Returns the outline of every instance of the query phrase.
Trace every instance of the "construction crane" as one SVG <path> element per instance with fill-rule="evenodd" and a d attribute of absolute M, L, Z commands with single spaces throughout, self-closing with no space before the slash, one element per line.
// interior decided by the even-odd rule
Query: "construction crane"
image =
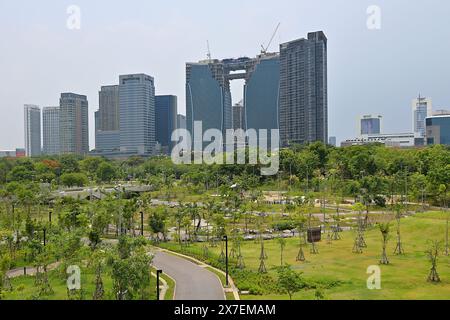
<path fill-rule="evenodd" d="M 278 24 L 267 46 L 268 47 L 264 47 L 264 45 L 261 45 L 262 50 L 261 51 L 262 54 L 266 54 L 267 53 L 269 48 L 273 41 L 280 27 L 281 23 L 278 23 Z"/>

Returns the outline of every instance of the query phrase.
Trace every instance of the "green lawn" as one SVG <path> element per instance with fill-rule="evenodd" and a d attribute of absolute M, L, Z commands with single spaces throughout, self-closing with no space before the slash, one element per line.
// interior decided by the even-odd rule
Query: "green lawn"
<path fill-rule="evenodd" d="M 368 290 L 366 284 L 369 274 L 365 273 L 370 265 L 378 265 L 381 253 L 381 233 L 376 227 L 366 232 L 366 241 L 368 246 L 362 254 L 353 254 L 352 250 L 355 232 L 343 232 L 342 240 L 327 244 L 324 240 L 318 245 L 320 253 L 316 255 L 309 254 L 309 247 L 305 251 L 307 262 L 297 262 L 298 239 L 288 239 L 284 254 L 284 261 L 289 264 L 296 270 L 303 273 L 304 278 L 315 284 L 325 284 L 326 288 L 322 289 L 326 299 L 450 299 L 450 258 L 442 255 L 439 258 L 438 269 L 442 282 L 438 284 L 427 283 L 427 278 L 430 268 L 430 264 L 424 250 L 428 248 L 427 240 L 434 240 L 445 241 L 445 219 L 438 213 L 431 213 L 403 219 L 401 229 L 404 247 L 406 254 L 402 256 L 393 255 L 396 243 L 396 224 L 392 221 L 390 238 L 387 251 L 391 264 L 381 266 L 381 290 Z M 242 251 L 247 269 L 257 272 L 259 264 L 260 245 L 252 241 L 242 243 Z M 278 242 L 274 240 L 265 242 L 268 259 L 266 263 L 270 276 L 275 279 L 277 274 L 273 267 L 280 265 L 280 248 Z M 288 299 L 287 295 L 242 295 L 241 299 Z M 303 291 L 294 295 L 294 299 L 314 299 L 315 289 Z M 201 245 L 195 244 L 186 250 L 186 253 L 199 253 Z M 214 258 L 218 256 L 220 248 L 210 248 Z M 166 247 L 177 248 L 172 243 Z M 239 279 L 235 279 L 239 287 Z"/>
<path fill-rule="evenodd" d="M 37 289 L 35 286 L 35 276 L 22 276 L 11 280 L 13 291 L 4 293 L 3 300 L 28 300 L 37 299 Z M 54 292 L 53 294 L 45 297 L 40 298 L 44 300 L 68 300 L 66 279 L 64 281 L 56 271 L 49 271 L 49 278 L 51 286 Z M 81 278 L 81 286 L 83 294 L 83 300 L 91 300 L 95 289 L 95 275 L 89 272 L 89 270 L 82 269 Z M 105 293 L 104 300 L 114 300 L 113 289 L 113 284 L 111 279 L 106 273 L 103 277 L 103 281 Z M 151 300 L 156 300 L 156 279 L 152 277 L 151 282 L 147 290 L 148 298 Z M 167 296 L 173 297 L 173 283 L 168 282 L 172 289 L 167 291 Z"/>

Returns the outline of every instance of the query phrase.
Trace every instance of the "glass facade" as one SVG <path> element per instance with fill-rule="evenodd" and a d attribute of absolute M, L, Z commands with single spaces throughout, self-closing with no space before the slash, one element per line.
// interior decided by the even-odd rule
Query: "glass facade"
<path fill-rule="evenodd" d="M 156 140 L 163 148 L 169 152 L 171 151 L 174 144 L 172 143 L 171 138 L 173 132 L 177 127 L 177 97 L 172 95 L 166 95 L 162 96 L 156 96 L 156 102 L 155 106 L 156 114 Z"/>
<path fill-rule="evenodd" d="M 245 116 L 246 129 L 265 129 L 269 130 L 274 129 L 278 129 L 278 113 L 279 91 L 280 72 L 279 57 L 275 56 L 267 59 L 262 59 L 255 65 L 254 69 L 246 83 L 244 90 L 244 101 L 246 117 Z"/>
<path fill-rule="evenodd" d="M 43 153 L 47 155 L 56 155 L 60 153 L 59 142 L 60 135 L 59 132 L 59 121 L 60 107 L 44 107 L 43 110 Z"/>
<path fill-rule="evenodd" d="M 362 135 L 379 134 L 381 133 L 381 119 L 377 118 L 373 118 L 369 117 L 371 118 L 365 118 L 361 119 L 361 133 Z"/>
<path fill-rule="evenodd" d="M 428 145 L 442 144 L 443 145 L 450 145 L 450 115 L 445 115 L 443 116 L 428 117 L 426 120 L 426 140 Z"/>
<path fill-rule="evenodd" d="M 120 152 L 126 155 L 139 155 L 148 156 L 153 154 L 155 143 L 155 90 L 153 77 L 143 74 L 136 74 L 132 75 L 124 75 L 120 76 L 119 93 L 120 125 Z"/>
<path fill-rule="evenodd" d="M 210 65 L 206 63 L 196 63 L 192 64 L 187 64 L 186 104 L 186 118 L 188 131 L 193 134 L 194 121 L 202 121 L 203 134 L 207 129 L 216 129 L 220 130 L 225 134 L 226 130 L 232 127 L 231 121 L 232 116 L 231 112 L 231 93 L 228 85 L 225 84 L 223 64 L 214 65 Z M 193 136 L 193 140 L 201 141 L 202 137 Z"/>
<path fill-rule="evenodd" d="M 24 125 L 25 133 L 24 131 L 25 140 L 25 144 L 26 156 L 30 157 L 37 156 L 41 155 L 41 111 L 39 107 L 35 105 L 24 105 Z"/>

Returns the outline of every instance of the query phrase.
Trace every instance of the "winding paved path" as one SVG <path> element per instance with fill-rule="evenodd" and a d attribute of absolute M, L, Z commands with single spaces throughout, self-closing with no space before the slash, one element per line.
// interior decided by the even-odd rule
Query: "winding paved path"
<path fill-rule="evenodd" d="M 217 276 L 211 272 L 185 259 L 166 253 L 160 251 L 156 251 L 153 261 L 153 265 L 171 277 L 176 281 L 175 296 L 175 300 L 225 300 L 224 291 L 220 282 Z"/>

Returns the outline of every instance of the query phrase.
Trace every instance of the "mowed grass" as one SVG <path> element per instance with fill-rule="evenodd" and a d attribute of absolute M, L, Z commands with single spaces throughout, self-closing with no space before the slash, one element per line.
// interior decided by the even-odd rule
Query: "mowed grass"
<path fill-rule="evenodd" d="M 287 239 L 287 243 L 283 253 L 284 261 L 302 274 L 305 279 L 318 282 L 326 282 L 339 281 L 339 285 L 323 290 L 326 299 L 342 299 L 346 300 L 359 299 L 379 300 L 383 299 L 450 299 L 450 258 L 441 254 L 438 261 L 438 272 L 443 282 L 437 284 L 426 282 L 431 265 L 425 252 L 429 246 L 428 240 L 435 240 L 442 241 L 442 252 L 444 251 L 446 222 L 442 214 L 432 213 L 401 219 L 401 230 L 403 246 L 406 253 L 400 256 L 394 255 L 396 243 L 396 222 L 392 221 L 389 241 L 387 251 L 390 265 L 379 265 L 382 249 L 382 242 L 381 233 L 376 225 L 367 231 L 365 239 L 368 247 L 364 249 L 362 254 L 354 254 L 352 251 L 355 235 L 353 231 L 340 233 L 343 239 L 328 245 L 326 239 L 318 244 L 319 254 L 315 255 L 310 254 L 309 247 L 304 247 L 307 262 L 297 262 L 296 258 L 299 248 L 297 239 Z M 242 244 L 241 250 L 247 268 L 257 271 L 259 266 L 260 244 L 253 241 L 247 241 Z M 280 265 L 280 246 L 277 240 L 265 241 L 265 247 L 268 258 L 266 265 L 270 274 L 276 275 L 275 267 Z M 367 285 L 367 280 L 370 275 L 367 271 L 368 267 L 376 264 L 381 270 L 381 290 L 368 290 Z M 287 295 L 242 295 L 241 299 L 288 299 Z M 315 290 L 304 290 L 294 295 L 293 299 L 315 299 Z M 218 255 L 218 248 L 211 248 Z"/>
<path fill-rule="evenodd" d="M 3 300 L 33 300 L 37 299 L 48 300 L 68 300 L 67 289 L 67 282 L 55 271 L 49 271 L 49 280 L 54 293 L 50 295 L 42 297 L 37 297 L 38 290 L 35 285 L 35 276 L 23 276 L 12 279 L 11 280 L 13 291 L 4 292 Z M 93 294 L 95 290 L 95 275 L 86 270 L 82 270 L 81 276 L 82 300 L 92 300 Z M 102 276 L 105 293 L 104 300 L 115 300 L 113 292 L 113 283 L 111 277 L 106 274 Z M 150 286 L 147 288 L 148 300 L 156 300 L 156 279 L 152 276 Z M 172 286 L 172 290 L 168 290 L 168 297 L 173 297 L 173 282 L 168 284 Z"/>

